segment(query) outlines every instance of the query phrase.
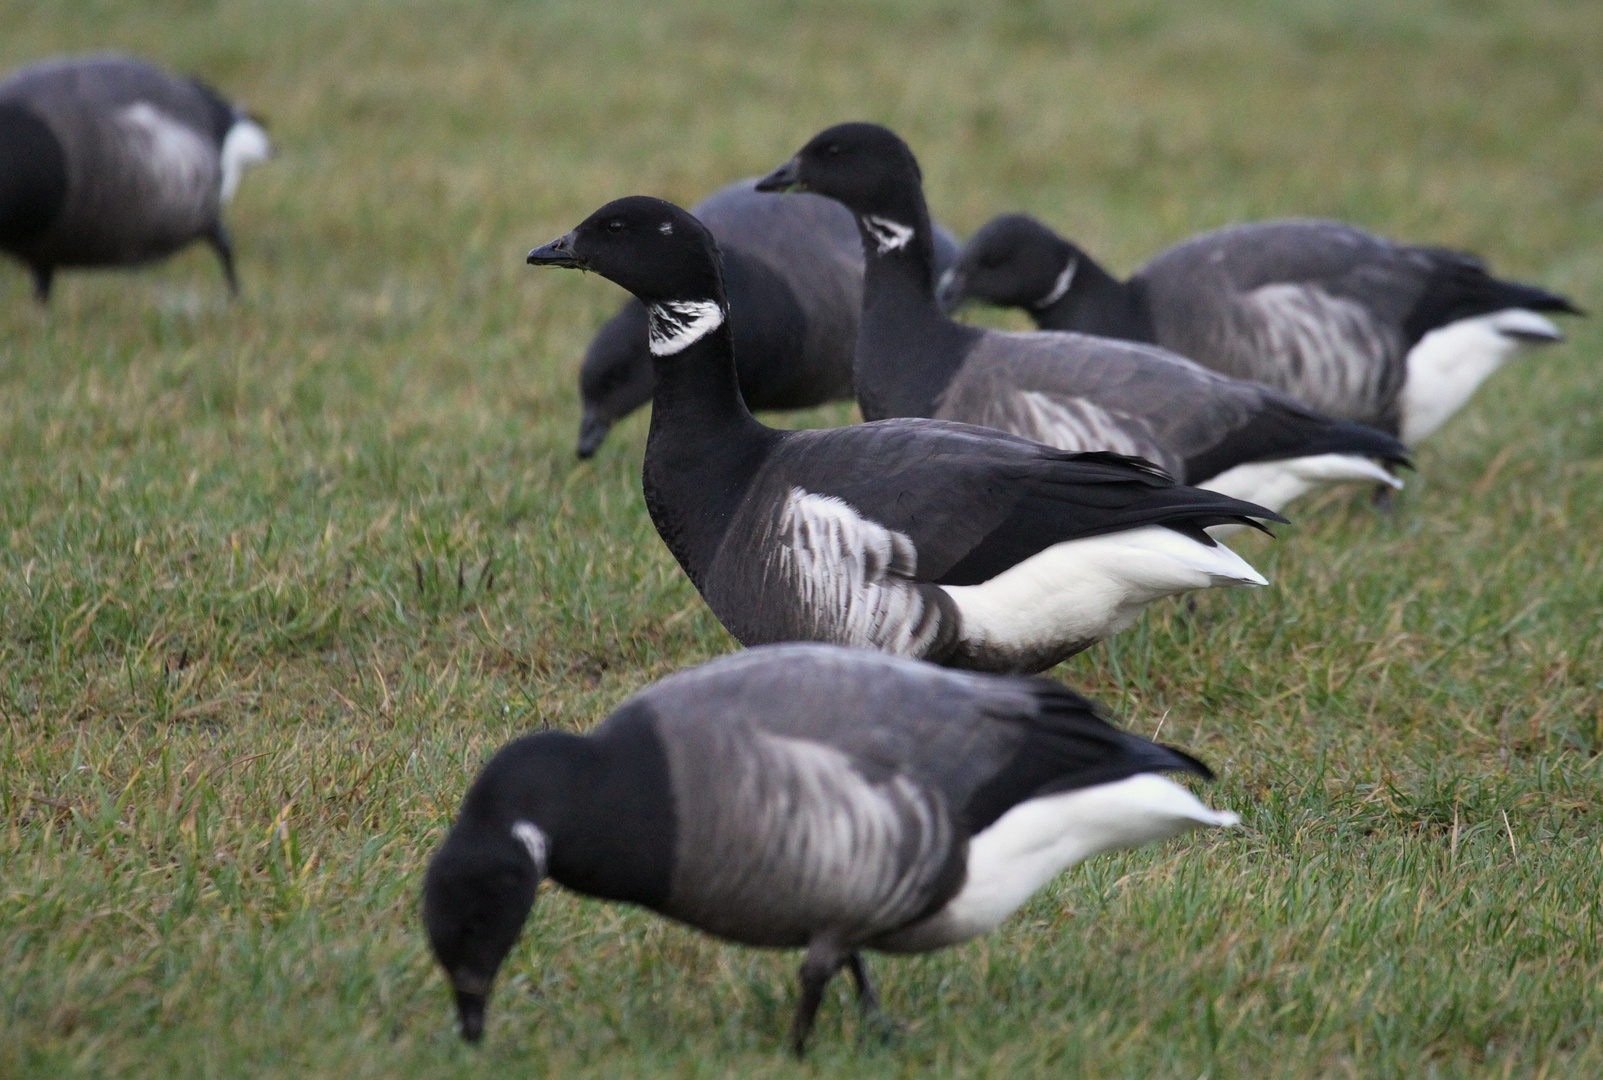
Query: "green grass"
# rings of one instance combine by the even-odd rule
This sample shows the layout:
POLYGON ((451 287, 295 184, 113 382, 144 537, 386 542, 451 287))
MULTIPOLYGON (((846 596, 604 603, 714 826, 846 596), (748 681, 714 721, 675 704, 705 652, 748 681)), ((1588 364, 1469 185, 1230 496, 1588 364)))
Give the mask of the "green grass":
MULTIPOLYGON (((1584 0, 1233 0, 1209 6, 1152 0, 883 0, 810 4, 352 1, 0 3, 0 68, 58 51, 118 46, 206 76, 268 116, 280 156, 247 178, 232 214, 246 296, 228 306, 211 256, 199 249, 137 275, 67 274, 48 314, 35 310, 21 269, 0 270, 0 1055, 0 1075, 166 1077, 743 1076, 1440 1077, 1603 1076, 1603 782, 1603 393, 1598 322, 1574 323, 1572 342, 1502 372, 1418 457, 1419 470, 1389 521, 1352 493, 1311 501, 1278 539, 1240 545, 1275 586, 1161 609, 1058 674, 1219 769, 1209 800, 1244 813, 1242 830, 1097 860, 1065 876, 993 936, 929 958, 874 961, 888 1006, 909 1028, 891 1048, 861 1044, 843 994, 827 1001, 812 1057, 799 1067, 782 1050, 797 957, 729 948, 652 917, 547 890, 505 972, 482 1049, 462 1047, 415 917, 420 871, 479 762, 511 735, 541 724, 585 729, 639 685, 733 648, 653 534, 637 488, 645 418, 623 424, 593 464, 573 460, 578 356, 621 294, 599 278, 528 270, 521 257, 613 196, 646 191, 689 203, 728 179, 771 169, 824 124, 863 116, 893 124, 919 152, 936 214, 964 233, 1007 208, 1037 212, 1123 272, 1166 243, 1229 220, 1295 213, 1339 216, 1393 235, 1463 246, 1597 308, 1603 279, 1603 8, 1584 0)), ((786 421, 845 423, 843 407, 786 421)))

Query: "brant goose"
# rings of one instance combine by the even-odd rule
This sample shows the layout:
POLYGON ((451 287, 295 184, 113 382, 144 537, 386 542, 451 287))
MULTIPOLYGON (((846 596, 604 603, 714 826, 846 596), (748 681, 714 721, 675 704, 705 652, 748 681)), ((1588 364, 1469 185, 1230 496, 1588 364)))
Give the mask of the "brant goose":
POLYGON ((1202 530, 1214 524, 1253 524, 1252 517, 1284 519, 1250 503, 1180 485, 1145 462, 1116 455, 1068 453, 989 429, 922 419, 900 419, 827 430, 778 431, 756 422, 740 396, 716 242, 696 218, 668 202, 638 195, 608 203, 567 235, 530 253, 529 263, 597 271, 636 295, 646 305, 655 373, 654 403, 643 468, 646 505, 662 538, 718 618, 745 645, 804 640, 852 645, 983 670, 1042 670, 1131 623, 1148 602, 1191 589, 1265 583, 1249 565, 1202 530))
POLYGON ((973 236, 957 266, 944 277, 940 296, 949 311, 968 296, 1026 309, 1042 328, 1079 331, 1159 344, 1223 373, 1276 386, 1326 414, 1379 427, 1414 445, 1444 423, 1489 375, 1523 347, 1563 340, 1560 330, 1538 311, 1582 314, 1568 299, 1537 287, 1493 278, 1479 258, 1447 249, 1399 244, 1338 222, 1293 220, 1238 225, 1206 233, 1164 251, 1121 284, 1075 246, 1027 215, 998 216, 973 236))
POLYGON ((1067 450, 1108 450, 1145 457, 1181 480, 1276 509, 1316 485, 1347 479, 1397 483, 1379 463, 1406 464, 1405 448, 1389 434, 1315 414, 1287 395, 1262 385, 1224 377, 1159 348, 1079 334, 1012 333, 964 325, 944 316, 930 282, 929 222, 918 163, 902 139, 879 125, 852 122, 827 129, 757 187, 763 190, 804 190, 835 198, 857 218, 867 266, 855 371, 857 395, 865 418, 932 417, 995 427, 1067 450))
MULTIPOLYGON (((852 368, 862 293, 863 255, 851 215, 834 201, 816 197, 790 198, 754 191, 754 177, 727 185, 690 210, 719 242, 741 393, 752 410, 805 408, 852 397, 852 368)), ((615 423, 650 401, 652 384, 646 310, 638 300, 631 299, 599 330, 589 346, 580 373, 582 415, 577 450, 579 458, 592 457, 615 423)), ((951 266, 960 247, 956 239, 939 225, 935 226, 935 274, 951 266)))
POLYGON ((0 84, 0 174, 0 248, 31 268, 36 298, 47 302, 56 267, 134 265, 167 256, 197 239, 205 239, 218 254, 231 293, 238 294, 230 240, 219 211, 234 195, 244 166, 267 158, 270 144, 260 124, 200 81, 171 75, 130 57, 107 54, 45 61, 17 71, 0 84))
POLYGON ((935 950, 990 931, 1064 869, 1097 854, 1238 821, 1235 814, 1210 809, 1160 772, 1211 773, 1195 758, 1111 726, 1093 703, 1049 679, 964 674, 867 652, 822 645, 783 645, 751 650, 668 677, 629 699, 588 736, 551 731, 521 737, 497 752, 475 780, 426 874, 422 915, 433 952, 453 987, 463 1038, 480 1041, 493 980, 520 933, 543 877, 586 895, 639 905, 723 939, 756 947, 806 949, 790 1044, 801 1055, 827 983, 844 967, 853 977, 866 1020, 883 1023, 860 950, 913 953, 935 950))

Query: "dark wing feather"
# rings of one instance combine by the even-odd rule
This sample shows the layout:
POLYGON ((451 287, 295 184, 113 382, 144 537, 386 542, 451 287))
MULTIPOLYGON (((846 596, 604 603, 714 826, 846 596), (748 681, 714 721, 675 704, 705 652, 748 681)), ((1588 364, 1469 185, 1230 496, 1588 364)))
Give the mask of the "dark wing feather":
POLYGON ((1385 433, 1331 420, 1264 384, 1224 376, 1161 348, 1081 334, 1050 332, 1025 334, 991 333, 976 347, 944 397, 938 417, 996 427, 1067 450, 1104 449, 1147 457, 1188 483, 1200 483, 1237 465, 1325 453, 1349 453, 1400 461, 1406 455, 1402 444, 1385 433))
POLYGON ((1046 678, 979 676, 865 651, 821 645, 795 644, 758 647, 670 677, 642 692, 666 727, 720 728, 741 724, 776 735, 820 743, 844 753, 869 783, 880 783, 899 773, 940 794, 945 804, 961 814, 970 834, 985 828, 1013 806, 1034 797, 1115 781, 1141 772, 1187 772, 1211 779, 1209 768, 1183 751, 1156 744, 1111 725, 1099 705, 1046 678))
POLYGON ((909 537, 917 551, 916 581, 943 584, 976 584, 1056 543, 1152 525, 1164 525, 1208 542, 1202 527, 1233 522, 1259 527, 1253 519, 1285 520, 1260 507, 1208 491, 1183 486, 1147 462, 1110 453, 1074 454, 989 429, 934 420, 896 419, 843 428, 789 433, 766 462, 761 490, 780 484, 842 499, 862 516, 909 537))
POLYGON ((1213 774, 1205 764, 1181 750, 1149 741, 1111 725, 1102 707, 1048 678, 1027 679, 1035 708, 1023 717, 1025 734, 1008 763, 975 791, 963 807, 970 834, 983 830, 1014 806, 1031 798, 1112 782, 1145 772, 1188 772, 1210 780, 1213 774))
POLYGON ((1432 330, 1458 320, 1513 308, 1580 315, 1585 313, 1567 298, 1537 286, 1495 278, 1489 274, 1483 261, 1472 255, 1447 249, 1422 247, 1409 249, 1417 258, 1430 264, 1431 268, 1423 293, 1404 322, 1404 341, 1411 346, 1432 330))

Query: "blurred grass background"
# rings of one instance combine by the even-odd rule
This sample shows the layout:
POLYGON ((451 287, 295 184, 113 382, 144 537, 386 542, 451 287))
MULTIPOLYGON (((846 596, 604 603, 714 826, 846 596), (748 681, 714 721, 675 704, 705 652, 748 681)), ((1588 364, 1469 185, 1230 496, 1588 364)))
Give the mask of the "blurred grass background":
MULTIPOLYGON (((1035 212, 1122 274, 1167 243, 1232 220, 1293 214, 1334 215, 1397 237, 1462 246, 1596 309, 1603 294, 1603 7, 1581 0, 1231 0, 1205 5, 1156 0, 625 4, 421 0, 0 3, 0 70, 59 52, 119 48, 204 77, 268 117, 279 155, 247 177, 232 213, 245 296, 229 306, 213 258, 201 248, 138 274, 66 274, 48 312, 33 306, 21 268, 0 270, 0 1076, 367 1077, 518 1075, 1440 1077, 1603 1075, 1603 784, 1603 413, 1597 321, 1573 323, 1573 342, 1508 368, 1417 456, 1420 469, 1389 520, 1354 492, 1304 503, 1280 539, 1239 545, 1275 586, 1163 609, 1057 673, 1219 769, 1209 800, 1244 812, 1241 831, 1098 860, 1065 876, 995 935, 932 958, 874 961, 888 1006, 909 1028, 891 1047, 859 1043, 852 1009, 832 1000, 810 1059, 798 1067, 782 1051, 797 956, 730 949, 657 919, 547 890, 505 972, 482 1049, 461 1047, 414 915, 421 868, 479 762, 511 735, 543 724, 584 729, 644 682, 733 648, 655 537, 638 494, 644 415, 620 426, 594 463, 573 460, 578 357, 622 293, 599 278, 528 270, 522 255, 623 193, 693 201, 727 180, 773 168, 823 125, 856 117, 890 123, 919 153, 934 213, 964 234, 1004 209, 1035 212)), ((846 423, 844 406, 781 422, 846 423)))

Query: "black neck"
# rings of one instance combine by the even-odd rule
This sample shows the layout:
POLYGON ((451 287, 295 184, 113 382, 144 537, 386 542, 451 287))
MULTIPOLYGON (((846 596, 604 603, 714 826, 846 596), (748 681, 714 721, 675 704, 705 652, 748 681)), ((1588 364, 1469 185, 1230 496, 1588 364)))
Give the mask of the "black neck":
POLYGON ((1143 293, 1136 283, 1121 283, 1084 253, 1078 255, 1071 287, 1059 299, 1044 307, 1031 309, 1030 314, 1042 329, 1067 330, 1155 344, 1155 335, 1143 293))
POLYGON ((649 513, 662 538, 699 590, 702 578, 749 481, 781 434, 760 424, 748 411, 740 392, 727 313, 722 325, 677 353, 654 358, 653 408, 643 471, 643 484, 649 513))
POLYGON ((508 836, 519 819, 535 825, 546 836, 547 875, 564 886, 587 895, 656 907, 664 902, 670 887, 676 826, 666 758, 647 711, 641 706, 633 717, 627 709, 611 719, 597 735, 587 737, 555 732, 532 736, 522 742, 528 749, 509 762, 498 783, 497 827, 508 836))
POLYGON ((935 298, 933 232, 927 207, 917 180, 910 180, 895 196, 879 200, 872 208, 853 207, 865 255, 864 299, 854 366, 857 400, 866 419, 933 416, 939 398, 960 367, 968 349, 982 332, 946 318, 935 298), (892 247, 896 232, 886 223, 914 230, 907 242, 892 247))
POLYGON ((58 140, 41 119, 23 106, 0 102, 0 160, 6 163, 0 170, 0 245, 20 244, 41 234, 55 221, 65 202, 68 182, 65 157, 58 140))

